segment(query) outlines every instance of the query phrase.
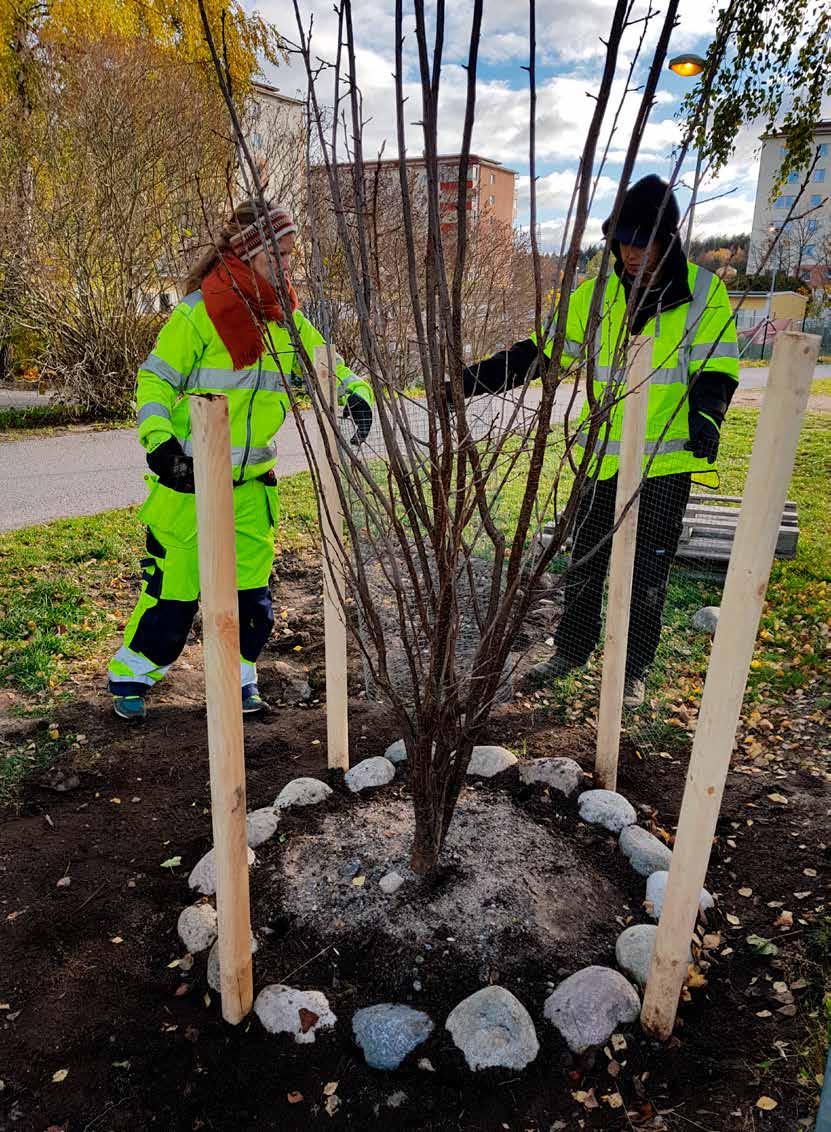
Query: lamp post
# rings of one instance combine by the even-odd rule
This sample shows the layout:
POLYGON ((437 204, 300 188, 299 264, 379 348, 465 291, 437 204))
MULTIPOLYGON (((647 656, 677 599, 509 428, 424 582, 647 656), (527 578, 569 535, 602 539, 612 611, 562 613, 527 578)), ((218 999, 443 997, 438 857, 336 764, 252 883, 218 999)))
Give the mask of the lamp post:
MULTIPOLYGON (((782 267, 782 245, 780 240, 777 250, 777 268, 771 262, 771 281, 768 293, 766 308, 766 313, 761 356, 764 361, 764 355, 768 329, 768 324, 772 323, 773 303, 773 298, 775 291, 777 273, 781 273, 782 267)), ((777 230, 775 225, 768 225, 768 232, 774 240, 777 230)))
MULTIPOLYGON (((702 56, 687 53, 677 56, 670 60, 668 66, 671 71, 682 78, 692 78, 700 75, 706 70, 706 61, 702 56)), ((689 256, 694 216, 699 184, 701 176, 702 152, 699 146, 697 157, 689 214, 687 232, 685 243, 685 255, 689 256)), ((704 133, 707 134, 708 105, 704 104, 704 133)))

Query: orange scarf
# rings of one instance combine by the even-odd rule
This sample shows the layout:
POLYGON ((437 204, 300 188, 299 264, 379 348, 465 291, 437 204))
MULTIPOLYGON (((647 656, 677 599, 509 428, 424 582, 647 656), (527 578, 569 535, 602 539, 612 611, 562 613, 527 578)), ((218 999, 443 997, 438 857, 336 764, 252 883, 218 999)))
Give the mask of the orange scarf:
MULTIPOLYGON (((253 365, 265 349, 264 330, 267 321, 284 322, 284 313, 278 297, 270 282, 264 279, 247 264, 231 253, 225 253, 222 259, 208 274, 202 282, 202 292, 207 312, 230 355, 235 369, 242 369, 253 365)), ((287 280, 292 312, 298 308, 298 298, 291 284, 287 280)))

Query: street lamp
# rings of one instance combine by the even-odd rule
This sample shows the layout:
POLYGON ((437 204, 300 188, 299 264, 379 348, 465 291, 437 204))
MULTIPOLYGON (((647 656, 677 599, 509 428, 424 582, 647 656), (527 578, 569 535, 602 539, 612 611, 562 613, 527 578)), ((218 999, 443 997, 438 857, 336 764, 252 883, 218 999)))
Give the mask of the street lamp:
MULTIPOLYGON (((677 56, 670 60, 668 66, 671 71, 682 78, 694 78, 702 74, 706 69, 706 60, 701 56, 694 54, 688 53, 677 56)), ((689 215, 687 233, 685 244, 685 255, 689 256, 689 252, 693 228, 693 221, 701 173, 702 157, 701 148, 698 152, 691 200, 689 210, 689 215)), ((704 111, 704 133, 707 133, 708 108, 705 102, 704 111)))

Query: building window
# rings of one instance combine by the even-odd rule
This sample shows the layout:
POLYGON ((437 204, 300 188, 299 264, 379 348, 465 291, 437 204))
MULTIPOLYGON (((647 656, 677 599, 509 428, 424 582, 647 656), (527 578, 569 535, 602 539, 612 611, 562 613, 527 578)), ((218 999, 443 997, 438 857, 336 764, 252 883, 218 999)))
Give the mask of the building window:
POLYGON ((825 167, 821 167, 814 170, 813 180, 818 183, 821 183, 825 181, 826 171, 825 167))
POLYGON ((251 137, 251 142, 254 149, 258 150, 262 149, 262 135, 258 132, 254 132, 251 137))
POLYGON ((788 209, 792 207, 794 203, 794 197, 791 195, 784 195, 777 198, 774 208, 781 210, 788 209))
POLYGON ((817 194, 811 196, 810 201, 812 207, 816 207, 821 205, 823 199, 821 195, 817 194))
POLYGON ((816 258, 816 245, 812 243, 805 246, 804 254, 807 258, 814 259, 816 258))
POLYGON ((800 172, 796 171, 790 174, 788 178, 788 184, 794 184, 799 183, 800 179, 800 172))
POLYGON ((818 146, 818 153, 820 157, 827 157, 829 152, 829 146, 826 142, 818 146))
POLYGON ((493 194, 488 197, 488 204, 492 206, 493 206, 495 202, 495 198, 493 194))
POLYGON ((496 178, 494 173, 489 174, 489 182, 492 186, 495 182, 496 178))
POLYGON ((818 221, 815 219, 809 219, 806 226, 808 234, 813 234, 816 232, 818 225, 818 221))

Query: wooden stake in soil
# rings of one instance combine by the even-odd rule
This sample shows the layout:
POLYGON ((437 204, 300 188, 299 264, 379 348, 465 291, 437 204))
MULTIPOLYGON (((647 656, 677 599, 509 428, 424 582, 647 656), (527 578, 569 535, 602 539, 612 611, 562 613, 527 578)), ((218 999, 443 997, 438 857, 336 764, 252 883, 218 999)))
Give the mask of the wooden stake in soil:
MULTIPOLYGON (((610 790, 616 789, 633 573, 637 531, 639 499, 635 499, 613 536, 610 561, 595 770, 595 785, 610 790)), ((623 416, 614 513, 616 523, 641 484, 647 417, 649 375, 651 371, 652 343, 648 337, 637 337, 630 345, 626 396, 622 406, 623 416)))
POLYGON ((240 684, 240 646, 228 404, 225 396, 195 395, 190 398, 197 519, 211 795, 215 861, 222 1014, 226 1021, 237 1025, 251 1010, 253 999, 244 752, 240 684))
MULTIPOLYGON (((325 644, 327 738, 328 766, 346 771, 349 767, 348 737, 347 666, 346 620, 344 603, 345 583, 343 536, 343 514, 334 471, 326 455, 323 438, 324 433, 332 456, 338 452, 334 430, 328 420, 323 420, 317 458, 320 487, 319 511, 321 525, 325 644)), ((337 407, 334 372, 330 369, 327 347, 316 347, 314 360, 325 402, 334 411, 337 407)))
POLYGON ((687 973, 687 952, 698 912, 700 891, 704 883, 748 674, 777 539, 779 525, 793 469, 797 445, 821 341, 818 336, 781 332, 776 338, 765 395, 754 440, 745 491, 723 594, 720 616, 712 648, 682 804, 663 908, 641 1014, 642 1025, 648 1033, 665 1040, 672 1034, 680 993, 687 973))

